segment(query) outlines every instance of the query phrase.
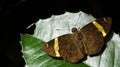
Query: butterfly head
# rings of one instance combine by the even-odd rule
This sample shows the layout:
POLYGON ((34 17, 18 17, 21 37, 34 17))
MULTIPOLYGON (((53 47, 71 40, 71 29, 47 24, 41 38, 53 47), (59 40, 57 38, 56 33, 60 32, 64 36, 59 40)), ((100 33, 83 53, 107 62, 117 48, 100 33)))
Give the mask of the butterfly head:
POLYGON ((77 28, 72 28, 72 31, 73 33, 78 32, 77 28))

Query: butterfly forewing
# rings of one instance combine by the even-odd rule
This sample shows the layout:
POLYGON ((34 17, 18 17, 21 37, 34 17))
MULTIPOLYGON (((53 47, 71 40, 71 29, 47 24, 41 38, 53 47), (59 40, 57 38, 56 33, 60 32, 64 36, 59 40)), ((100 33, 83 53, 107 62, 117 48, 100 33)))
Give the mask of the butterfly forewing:
POLYGON ((101 32, 105 32, 107 34, 109 32, 111 24, 111 18, 105 17, 107 18, 101 18, 97 20, 94 21, 99 24, 99 26, 100 24, 103 29, 103 31, 100 31, 93 23, 93 22, 90 23, 82 28, 80 31, 84 38, 83 39, 84 44, 85 48, 84 46, 85 50, 85 53, 91 55, 93 55, 99 53, 102 48, 103 48, 104 44, 104 37, 107 35, 103 36, 104 33, 101 32))
POLYGON ((102 17, 104 18, 100 18, 96 20, 95 21, 99 23, 104 29, 106 33, 109 33, 111 27, 112 19, 109 17, 102 17))
MULTIPOLYGON (((58 43, 59 41, 58 45, 59 49, 58 51, 60 55, 58 58, 61 57, 65 60, 71 62, 71 63, 75 63, 82 59, 84 56, 84 52, 83 47, 84 47, 82 43, 82 41, 77 39, 78 37, 79 36, 75 36, 72 34, 68 34, 58 37, 58 43)), ((54 39, 50 41, 47 43, 48 44, 43 47, 44 51, 48 53, 50 56, 57 57, 55 51, 54 47, 53 49, 54 43, 54 39)))

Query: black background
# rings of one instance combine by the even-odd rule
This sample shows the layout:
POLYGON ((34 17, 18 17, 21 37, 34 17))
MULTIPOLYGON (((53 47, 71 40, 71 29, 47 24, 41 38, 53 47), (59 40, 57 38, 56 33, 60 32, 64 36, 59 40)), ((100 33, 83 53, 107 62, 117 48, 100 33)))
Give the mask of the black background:
POLYGON ((98 18, 106 16, 108 16, 112 17, 113 20, 112 25, 112 30, 117 33, 120 32, 119 27, 120 27, 119 20, 119 7, 117 3, 119 3, 120 2, 116 2, 108 0, 0 0, 0 23, 1 27, 0 30, 1 35, 0 54, 1 55, 0 59, 2 67, 23 67, 23 66, 25 63, 22 57, 21 58, 22 54, 21 51, 20 53, 21 47, 19 43, 20 39, 20 33, 28 33, 32 34, 33 32, 34 27, 30 28, 33 30, 26 30, 26 27, 32 23, 33 23, 39 20, 40 19, 45 19, 51 17, 51 15, 58 15, 62 14, 66 11, 71 12, 79 12, 80 10, 87 13, 91 13, 94 17, 98 18))

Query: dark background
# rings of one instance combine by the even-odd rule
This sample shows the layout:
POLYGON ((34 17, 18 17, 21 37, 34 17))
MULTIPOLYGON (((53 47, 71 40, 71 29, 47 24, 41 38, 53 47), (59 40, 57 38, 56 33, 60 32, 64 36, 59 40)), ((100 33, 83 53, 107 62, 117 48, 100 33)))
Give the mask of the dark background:
POLYGON ((30 30, 26 30, 26 27, 32 23, 33 23, 39 20, 40 19, 45 19, 51 17, 51 15, 57 15, 62 14, 66 11, 71 12, 79 12, 80 10, 84 12, 92 14, 94 17, 98 18, 106 16, 108 16, 112 17, 113 22, 112 23, 112 30, 117 33, 120 32, 119 27, 120 27, 119 20, 119 7, 117 3, 119 3, 120 2, 116 2, 108 0, 0 0, 0 24, 1 22, 0 30, 1 36, 0 53, 1 57, 0 58, 1 63, 0 65, 4 65, 1 67, 23 67, 23 66, 25 63, 22 57, 21 58, 22 54, 21 51, 20 53, 21 47, 19 43, 20 39, 20 33, 28 33, 32 34, 33 33, 34 25, 30 30))

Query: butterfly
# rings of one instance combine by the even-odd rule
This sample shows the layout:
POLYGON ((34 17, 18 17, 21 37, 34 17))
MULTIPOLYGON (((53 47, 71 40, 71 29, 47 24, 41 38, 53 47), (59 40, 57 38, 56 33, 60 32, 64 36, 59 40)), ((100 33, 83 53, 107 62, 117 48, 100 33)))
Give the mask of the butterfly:
POLYGON ((79 30, 76 28, 72 28, 72 34, 66 34, 55 38, 46 43, 43 47, 43 50, 49 55, 53 57, 62 58, 67 61, 72 63, 76 63, 83 59, 85 56, 86 55, 94 55, 99 53, 105 45, 104 40, 106 36, 109 32, 111 27, 112 19, 111 17, 103 17, 101 18, 100 18, 96 20, 94 20, 88 24, 84 26, 79 30))

